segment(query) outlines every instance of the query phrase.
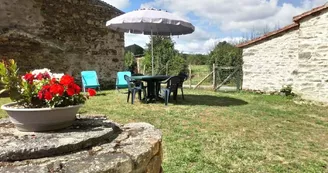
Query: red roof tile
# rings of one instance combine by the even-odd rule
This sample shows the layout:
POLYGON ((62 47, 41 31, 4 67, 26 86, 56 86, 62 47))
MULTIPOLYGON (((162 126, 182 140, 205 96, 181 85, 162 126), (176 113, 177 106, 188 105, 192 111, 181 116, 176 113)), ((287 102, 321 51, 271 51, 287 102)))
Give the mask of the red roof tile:
POLYGON ((295 23, 293 23, 278 30, 267 33, 266 34, 262 36, 249 41, 244 43, 238 44, 237 47, 242 48, 258 42, 262 40, 264 40, 268 38, 276 35, 280 33, 286 32, 288 31, 299 27, 299 24, 295 23))
POLYGON ((328 3, 325 4, 325 5, 314 8, 311 10, 303 13, 294 17, 293 18, 294 22, 298 22, 302 19, 309 16, 321 11, 325 9, 328 9, 328 3))

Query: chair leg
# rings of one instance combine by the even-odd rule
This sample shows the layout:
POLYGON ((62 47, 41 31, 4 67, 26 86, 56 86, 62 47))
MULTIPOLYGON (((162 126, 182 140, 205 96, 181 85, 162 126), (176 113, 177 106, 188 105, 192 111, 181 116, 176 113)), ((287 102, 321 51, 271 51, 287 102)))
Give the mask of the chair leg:
POLYGON ((143 88, 143 95, 145 100, 146 98, 147 94, 146 96, 147 92, 146 94, 146 90, 147 89, 143 88))
POLYGON ((132 92, 128 91, 127 103, 128 101, 129 103, 130 93, 132 92))
POLYGON ((169 105, 168 104, 169 99, 170 95, 170 91, 169 90, 165 90, 165 106, 169 105))
POLYGON ((131 104, 134 104, 135 94, 136 94, 136 90, 132 90, 132 97, 131 104))
POLYGON ((138 93, 139 100, 141 100, 141 94, 142 90, 139 90, 138 93))
POLYGON ((184 98, 183 87, 181 87, 182 98, 184 101, 184 98))
POLYGON ((177 90, 178 92, 177 88, 174 92, 173 90, 173 98, 177 104, 177 90))

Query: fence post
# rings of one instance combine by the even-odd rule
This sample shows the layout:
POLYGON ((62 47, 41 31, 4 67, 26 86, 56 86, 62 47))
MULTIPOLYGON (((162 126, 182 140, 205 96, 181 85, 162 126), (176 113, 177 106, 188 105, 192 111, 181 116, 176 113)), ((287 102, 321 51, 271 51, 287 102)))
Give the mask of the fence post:
POLYGON ((192 74, 191 65, 189 65, 189 87, 191 90, 192 86, 191 88, 192 80, 191 82, 192 74))
POLYGON ((236 84, 237 90, 238 92, 241 88, 241 67, 238 66, 239 69, 237 73, 236 80, 236 84))
POLYGON ((169 63, 167 61, 166 66, 166 77, 168 74, 168 67, 169 63))
POLYGON ((213 89, 217 88, 216 87, 216 65, 217 64, 213 63, 213 89))

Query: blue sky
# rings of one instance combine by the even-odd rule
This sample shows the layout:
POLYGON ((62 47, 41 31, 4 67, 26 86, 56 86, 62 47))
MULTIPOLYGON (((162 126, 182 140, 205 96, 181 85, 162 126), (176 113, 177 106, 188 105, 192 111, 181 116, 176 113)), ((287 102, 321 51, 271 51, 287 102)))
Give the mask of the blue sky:
MULTIPOLYGON (((220 41, 238 42, 249 33, 253 32, 259 34, 265 30, 272 30, 292 23, 292 17, 318 6, 322 5, 328 1, 328 0, 102 0, 126 12, 132 11, 141 8, 145 8, 149 7, 166 10, 186 19, 192 23, 195 27, 195 32, 191 34, 172 38, 176 43, 176 49, 182 52, 189 53, 199 53, 206 54, 220 41)), ((149 36, 130 34, 125 34, 125 45, 137 44, 144 47, 149 40, 149 36)))

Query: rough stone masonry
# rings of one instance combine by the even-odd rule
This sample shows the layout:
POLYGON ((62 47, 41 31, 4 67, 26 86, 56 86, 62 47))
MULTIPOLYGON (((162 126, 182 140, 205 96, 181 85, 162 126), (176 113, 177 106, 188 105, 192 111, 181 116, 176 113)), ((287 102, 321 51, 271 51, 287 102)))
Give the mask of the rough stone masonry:
POLYGON ((250 90, 258 90, 266 92, 279 92, 284 85, 292 85, 294 92, 305 99, 322 102, 328 102, 328 2, 327 4, 313 9, 298 16, 294 16, 294 23, 279 30, 274 31, 254 40, 238 45, 239 47, 243 48, 243 89, 250 90))
POLYGON ((161 144, 162 135, 160 131, 150 124, 144 123, 133 123, 122 125, 112 122, 103 117, 89 116, 91 117, 83 117, 75 121, 72 127, 60 131, 43 133, 24 132, 20 132, 10 123, 8 119, 0 120, 0 173, 20 172, 31 173, 57 173, 101 173, 105 172, 116 173, 162 173, 161 165, 162 161, 162 142, 161 144))
POLYGON ((24 73, 33 69, 48 68, 57 73, 67 73, 73 75, 76 79, 80 80, 80 72, 86 70, 96 70, 102 86, 107 86, 114 83, 116 72, 122 70, 123 66, 124 42, 124 34, 111 30, 105 26, 105 22, 123 13, 114 7, 99 0, 1 0, 0 7, 0 58, 6 57, 15 59, 20 67, 20 72, 24 73))

